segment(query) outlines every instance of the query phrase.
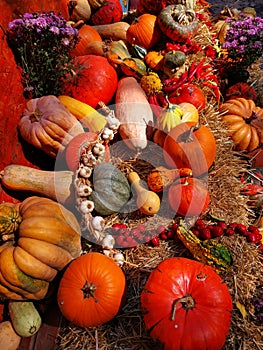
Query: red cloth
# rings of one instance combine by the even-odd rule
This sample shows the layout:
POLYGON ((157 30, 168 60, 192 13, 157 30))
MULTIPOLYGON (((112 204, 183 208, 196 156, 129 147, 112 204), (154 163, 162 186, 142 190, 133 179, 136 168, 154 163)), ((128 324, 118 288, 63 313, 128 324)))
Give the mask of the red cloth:
MULTIPOLYGON (((66 4, 67 0, 37 0, 33 1, 27 0, 0 0, 0 11, 1 15, 0 24, 0 112, 0 172, 7 164, 17 164, 31 166, 35 168, 39 168, 43 166, 48 167, 44 162, 49 160, 43 154, 39 154, 38 150, 19 139, 17 125, 25 105, 26 101, 23 95, 23 90, 21 82, 21 73, 16 65, 13 54, 6 41, 4 30, 7 28, 9 21, 26 12, 30 12, 39 10, 53 10, 57 13, 60 12, 68 20, 68 14, 66 4)), ((0 202, 5 201, 18 202, 17 193, 11 193, 5 190, 0 185, 0 202)))

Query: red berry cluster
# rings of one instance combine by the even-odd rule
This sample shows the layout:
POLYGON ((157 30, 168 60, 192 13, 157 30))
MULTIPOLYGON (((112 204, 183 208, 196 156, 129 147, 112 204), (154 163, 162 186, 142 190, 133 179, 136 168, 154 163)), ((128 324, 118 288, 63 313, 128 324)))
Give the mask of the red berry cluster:
POLYGON ((116 246, 122 248, 129 248, 137 246, 139 244, 149 243, 155 246, 159 245, 158 231, 155 229, 147 230, 145 226, 142 224, 132 228, 128 228, 126 224, 122 223, 114 223, 112 227, 110 234, 114 237, 116 246))
POLYGON ((224 221, 220 221, 215 224, 206 224, 202 219, 197 219, 192 229, 191 230, 199 239, 204 240, 222 236, 223 235, 228 236, 232 236, 235 234, 240 234, 246 237, 248 242, 254 243, 261 246, 261 242, 262 236, 259 230, 256 226, 251 225, 247 226, 243 224, 235 222, 228 224, 227 225, 224 221))
POLYGON ((163 53, 164 54, 170 51, 172 51, 176 50, 181 51, 186 54, 193 54, 198 52, 202 50, 202 46, 198 45, 200 44, 194 43, 191 39, 187 39, 185 43, 183 44, 167 42, 166 45, 166 47, 163 53))

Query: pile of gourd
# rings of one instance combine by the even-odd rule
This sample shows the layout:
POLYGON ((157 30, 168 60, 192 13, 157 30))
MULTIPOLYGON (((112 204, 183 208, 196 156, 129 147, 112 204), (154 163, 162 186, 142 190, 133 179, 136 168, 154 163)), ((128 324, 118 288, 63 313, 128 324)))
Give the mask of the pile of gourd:
MULTIPOLYGON (((21 137, 32 146, 42 151, 63 168, 50 171, 32 168, 24 165, 10 164, 1 171, 1 183, 5 189, 26 194, 26 198, 18 204, 4 203, 0 205, 0 296, 8 301, 10 319, 18 336, 31 336, 37 332, 41 324, 41 319, 32 301, 46 298, 54 292, 54 282, 59 280, 59 287, 56 291, 59 308, 66 319, 82 327, 97 326, 113 319, 125 303, 126 279, 121 267, 125 260, 120 248, 116 249, 114 239, 105 230, 105 218, 121 210, 130 200, 135 198, 135 208, 141 217, 156 215, 160 209, 162 192, 167 188, 169 205, 173 216, 192 217, 205 213, 209 205, 210 198, 204 178, 215 161, 217 146, 213 131, 199 118, 209 104, 222 113, 222 123, 229 126, 230 134, 237 151, 254 151, 263 141, 262 125, 263 111, 252 99, 233 98, 220 105, 216 95, 192 83, 190 68, 194 69, 193 58, 179 50, 164 52, 165 42, 182 43, 194 39, 201 25, 197 15, 198 10, 208 17, 206 1, 162 1, 138 0, 136 18, 133 22, 125 20, 120 2, 116 0, 95 1, 91 0, 67 1, 69 19, 78 27, 80 40, 73 52, 81 69, 66 85, 61 96, 50 95, 28 100, 18 125, 21 137), (140 174, 130 170, 126 175, 111 163, 111 147, 117 137, 134 157, 146 150, 150 143, 162 148, 164 163, 162 167, 154 170, 148 176, 148 188, 140 182, 140 174), (82 252, 81 234, 100 247, 98 252, 82 252), (188 79, 169 94, 169 82, 179 82, 183 74, 188 79), (21 326, 20 313, 26 314, 26 322, 21 326), (114 114, 111 108, 110 104, 114 104, 114 114)), ((193 260, 182 258, 173 258, 164 261, 153 271, 141 295, 141 302, 147 328, 152 336, 164 343, 166 350, 202 348, 204 341, 208 349, 214 350, 223 348, 230 326, 232 302, 228 289, 214 268, 193 260), (180 289, 182 278, 195 284, 191 291, 187 288, 180 289), (205 316, 204 328, 199 318, 191 319, 193 309, 205 316), (192 332, 193 323, 200 326, 199 331, 192 332), (210 310, 204 311, 202 303, 209 305, 210 310), (205 302, 198 299, 205 294, 208 298, 205 302)), ((3 321, 0 325, 0 348, 16 349, 21 338, 13 339, 11 332, 8 339, 3 336, 3 321)), ((200 248, 194 257, 199 261, 208 263, 214 259, 204 259, 200 248)), ((211 65, 211 60, 202 61, 203 57, 195 56, 200 65, 211 65)), ((187 232, 182 240, 194 241, 187 232)))

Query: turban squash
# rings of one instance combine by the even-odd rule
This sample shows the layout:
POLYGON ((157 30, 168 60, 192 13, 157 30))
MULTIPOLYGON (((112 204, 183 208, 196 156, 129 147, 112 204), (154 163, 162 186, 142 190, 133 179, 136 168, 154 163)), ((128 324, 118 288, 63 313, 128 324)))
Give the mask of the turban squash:
POLYGON ((27 198, 16 207, 22 220, 18 228, 14 233, 14 239, 7 241, 0 246, 0 298, 4 299, 25 300, 29 299, 38 300, 47 296, 50 289, 50 284, 56 276, 58 272, 64 268, 70 261, 79 256, 81 252, 80 231, 80 227, 74 214, 70 211, 51 199, 34 196, 27 198))
POLYGON ((222 118, 228 125, 229 134, 234 142, 235 146, 238 151, 246 151, 250 152, 257 148, 263 141, 263 109, 257 106, 253 100, 249 100, 244 98, 234 98, 236 99, 231 99, 224 103, 220 107, 220 111, 223 115, 222 118))

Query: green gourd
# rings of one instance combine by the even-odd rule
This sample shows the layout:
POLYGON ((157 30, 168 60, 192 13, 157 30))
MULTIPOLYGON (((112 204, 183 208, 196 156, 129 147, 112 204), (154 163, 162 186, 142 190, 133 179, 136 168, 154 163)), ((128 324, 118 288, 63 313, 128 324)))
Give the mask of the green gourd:
POLYGON ((128 181, 124 174, 117 168, 113 165, 109 163, 101 163, 94 168, 93 175, 93 191, 89 197, 94 203, 94 207, 96 212, 101 215, 109 215, 120 210, 128 200, 130 196, 130 186, 128 181))
POLYGON ((42 321, 40 314, 31 301, 14 301, 10 300, 8 304, 8 309, 11 322, 16 333, 22 337, 30 337, 37 333, 40 328, 42 321))

